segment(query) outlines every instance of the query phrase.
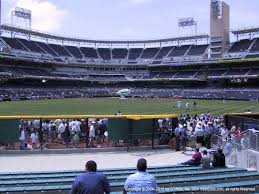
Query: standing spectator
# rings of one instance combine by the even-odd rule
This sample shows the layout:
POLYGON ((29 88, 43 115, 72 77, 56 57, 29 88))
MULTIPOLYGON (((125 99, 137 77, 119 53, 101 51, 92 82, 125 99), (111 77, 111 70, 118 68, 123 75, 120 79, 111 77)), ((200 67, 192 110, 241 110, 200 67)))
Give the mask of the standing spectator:
POLYGON ((103 194, 104 192, 107 194, 109 194, 111 191, 110 185, 107 178, 103 173, 99 172, 97 172, 97 165, 95 161, 91 161, 91 160, 87 162, 85 167, 86 169, 86 173, 79 175, 75 180, 72 186, 70 194, 103 194))
POLYGON ((58 133, 61 134, 61 137, 64 145, 65 142, 65 133, 66 125, 65 121, 61 121, 63 122, 58 126, 58 133))
POLYGON ((181 163, 182 165, 186 165, 199 166, 201 163, 202 156, 200 152, 199 153, 199 148, 196 148, 195 153, 193 154, 191 159, 185 162, 181 163))
POLYGON ((43 138, 45 139, 46 143, 48 142, 49 128, 48 122, 46 119, 42 124, 43 138))
POLYGON ((69 124, 67 121, 65 125, 64 138, 66 139, 64 139, 66 147, 68 148, 69 146, 69 144, 71 140, 71 134, 69 128, 69 124))
POLYGON ((222 126, 220 130, 220 134, 222 138, 223 143, 224 142, 228 140, 227 139, 229 133, 227 128, 222 124, 222 126))
POLYGON ((203 131, 201 122, 198 122, 195 129, 195 135, 197 139, 196 138, 197 143, 202 145, 203 147, 204 143, 204 129, 203 131))
POLYGON ((205 145, 207 149, 210 149, 211 147, 211 139, 213 132, 214 131, 213 126, 211 122, 208 122, 208 124, 205 122, 204 130, 205 134, 205 145))
POLYGON ((219 150, 215 153, 214 153, 213 157, 213 161, 212 163, 213 167, 226 167, 225 160, 225 155, 223 153, 222 149, 217 149, 219 150))
POLYGON ((204 168, 210 168, 211 159, 210 158, 208 155, 207 150, 203 150, 202 153, 202 160, 201 161, 203 169, 204 168))
POLYGON ((23 150, 24 150, 26 146, 25 147, 26 141, 25 129, 22 127, 22 131, 21 129, 19 140, 20 140, 20 149, 23 150))
POLYGON ((52 120, 49 125, 49 128, 51 136, 51 143, 55 143, 56 141, 56 129, 57 131, 56 126, 55 124, 52 120))
POLYGON ((96 131, 95 133, 95 129, 94 122, 91 122, 89 134, 90 143, 90 147, 94 147, 95 135, 96 131))
POLYGON ((132 193, 142 193, 157 194, 157 185, 155 177, 147 172, 146 173, 147 167, 147 161, 143 158, 142 158, 138 160, 137 164, 137 168, 138 172, 129 176, 126 181, 124 185, 124 188, 123 193, 126 194, 127 192, 132 193))
POLYGON ((161 131, 163 127, 163 120, 162 119, 158 119, 159 130, 161 131))
POLYGON ((85 119, 83 119, 81 120, 80 129, 80 138, 85 139, 87 127, 87 123, 86 123, 85 119))
POLYGON ((178 124, 174 131, 176 140, 176 151, 180 151, 180 131, 181 129, 180 124, 178 124))
POLYGON ((180 132, 181 138, 181 140, 182 150, 184 154, 186 150, 187 136, 187 125, 185 124, 184 123, 183 127, 180 132))
POLYGON ((31 137, 32 148, 35 148, 36 146, 36 142, 37 138, 34 130, 33 132, 32 130, 31 137))

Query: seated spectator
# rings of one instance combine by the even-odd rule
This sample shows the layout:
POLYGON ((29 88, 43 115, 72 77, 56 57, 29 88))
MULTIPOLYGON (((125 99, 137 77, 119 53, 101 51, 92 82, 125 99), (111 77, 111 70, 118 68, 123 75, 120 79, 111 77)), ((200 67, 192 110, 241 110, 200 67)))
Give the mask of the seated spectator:
POLYGON ((193 158, 185 162, 181 163, 183 165, 188 165, 199 166, 201 163, 202 156, 200 152, 199 153, 199 148, 197 148, 196 147, 195 152, 192 157, 193 158))
POLYGON ((126 181, 124 185, 124 188, 123 193, 126 194, 127 192, 132 193, 143 193, 156 194, 157 192, 157 185, 156 180, 154 176, 146 172, 147 168, 147 163, 145 159, 143 158, 142 158, 138 160, 137 164, 137 168, 138 172, 129 176, 126 181))
POLYGON ((97 170, 97 165, 95 161, 88 161, 86 164, 86 173, 79 175, 75 180, 72 186, 70 194, 87 194, 85 193, 94 194, 103 194, 104 192, 107 194, 109 194, 111 191, 110 185, 107 178, 104 174, 100 172, 96 172, 97 170))
POLYGON ((211 159, 210 158, 208 155, 207 150, 203 150, 202 153, 202 160, 201 161, 203 169, 204 168, 210 168, 211 159))
POLYGON ((217 149, 219 150, 215 153, 214 153, 212 165, 214 167, 226 167, 225 160, 225 155, 223 153, 222 149, 217 149))

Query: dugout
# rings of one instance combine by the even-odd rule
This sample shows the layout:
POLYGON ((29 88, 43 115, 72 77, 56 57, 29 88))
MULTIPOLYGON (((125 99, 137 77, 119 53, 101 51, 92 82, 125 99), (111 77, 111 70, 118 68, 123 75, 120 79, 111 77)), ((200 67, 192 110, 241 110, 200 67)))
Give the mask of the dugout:
POLYGON ((154 139, 157 134, 158 124, 157 120, 160 119, 171 118, 171 128, 175 128, 178 122, 177 114, 167 114, 165 115, 55 115, 47 116, 35 115, 25 116, 0 116, 0 143, 10 144, 19 142, 19 134, 20 136, 19 126, 21 119, 26 120, 31 120, 38 119, 40 122, 39 137, 39 141, 42 149, 43 137, 42 126, 43 120, 64 119, 68 120, 79 119, 85 119, 88 124, 88 119, 95 119, 108 118, 108 136, 109 140, 116 142, 122 140, 126 143, 128 148, 131 142, 136 139, 145 138, 151 138, 152 142, 152 147, 154 147, 154 139))

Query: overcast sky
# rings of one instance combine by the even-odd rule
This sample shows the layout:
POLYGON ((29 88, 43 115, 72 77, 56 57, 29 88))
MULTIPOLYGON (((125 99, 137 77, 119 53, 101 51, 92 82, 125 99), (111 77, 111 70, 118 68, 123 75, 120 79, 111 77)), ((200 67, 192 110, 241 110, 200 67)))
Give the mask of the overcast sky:
MULTIPOLYGON (((187 17, 194 17, 198 22, 198 33, 209 33, 209 18, 210 0, 2 0, 2 23, 11 23, 11 10, 17 6, 32 10, 32 28, 34 29, 67 36, 80 37, 95 39, 143 39, 167 37, 178 36, 179 31, 177 26, 178 18, 187 17)), ((259 0, 224 0, 231 6, 231 29, 255 26, 259 26, 259 0)), ((16 23, 25 24, 22 20, 15 20, 16 23)), ((186 30, 185 33, 190 33, 192 30, 186 30)))

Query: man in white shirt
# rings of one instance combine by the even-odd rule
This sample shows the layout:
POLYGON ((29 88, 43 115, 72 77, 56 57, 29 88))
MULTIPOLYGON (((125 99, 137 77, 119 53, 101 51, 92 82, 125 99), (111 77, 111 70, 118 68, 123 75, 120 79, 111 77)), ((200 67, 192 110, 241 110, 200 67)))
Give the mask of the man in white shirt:
POLYGON ((25 130, 24 127, 21 131, 19 139, 20 141, 20 149, 23 150, 25 149, 25 145, 26 139, 25 134, 25 130))
POLYGON ((93 121, 90 126, 89 137, 90 143, 90 147, 94 147, 95 134, 95 130, 94 123, 93 121))
POLYGON ((123 194, 129 193, 140 194, 144 193, 153 194, 157 194, 157 185, 155 177, 147 172, 146 173, 147 167, 147 163, 145 159, 143 158, 142 158, 138 160, 137 165, 137 172, 129 176, 126 181, 124 185, 124 187, 123 194))
POLYGON ((64 138, 66 123, 65 125, 65 121, 64 121, 59 125, 58 129, 59 135, 60 133, 63 141, 64 143, 65 136, 64 138))
POLYGON ((163 126, 163 120, 162 119, 158 119, 159 130, 162 130, 163 126))

